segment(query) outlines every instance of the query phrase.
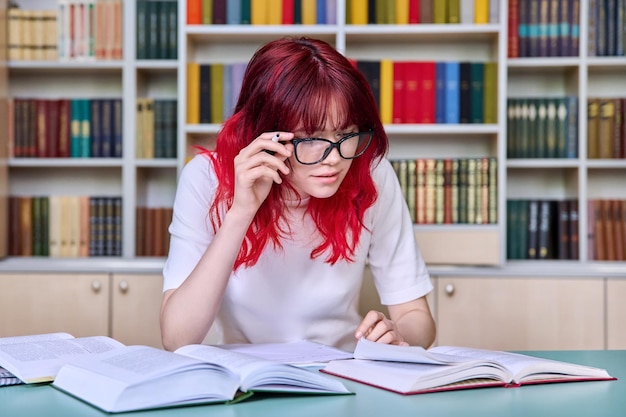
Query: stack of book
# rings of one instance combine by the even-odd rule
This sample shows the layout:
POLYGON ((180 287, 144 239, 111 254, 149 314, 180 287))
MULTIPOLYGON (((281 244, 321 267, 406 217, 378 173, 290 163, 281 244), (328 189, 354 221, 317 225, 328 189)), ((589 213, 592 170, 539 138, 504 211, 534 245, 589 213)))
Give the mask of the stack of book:
POLYGON ((624 120, 626 119, 626 98, 589 98, 587 104, 587 157, 591 159, 622 159, 626 158, 626 124, 624 120))

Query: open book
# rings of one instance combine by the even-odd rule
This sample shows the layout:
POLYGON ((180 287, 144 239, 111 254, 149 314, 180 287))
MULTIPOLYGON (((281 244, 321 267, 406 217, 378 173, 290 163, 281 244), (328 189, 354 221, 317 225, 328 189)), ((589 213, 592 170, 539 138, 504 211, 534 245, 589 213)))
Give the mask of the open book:
POLYGON ((82 357, 62 367, 52 385, 57 388, 105 411, 117 412, 202 403, 224 402, 246 398, 254 392, 306 393, 311 394, 350 394, 340 381, 329 378, 319 372, 267 360, 213 346, 203 345, 189 345, 172 352, 145 346, 131 346, 87 357, 82 357))
POLYGON ((173 352, 146 346, 127 346, 111 338, 103 336, 76 338, 66 332, 38 335, 0 338, 0 367, 4 367, 11 375, 26 383, 48 382, 53 381, 53 386, 101 409, 110 412, 117 412, 203 403, 239 401, 258 391, 288 393, 325 394, 350 394, 340 381, 314 371, 264 359, 214 346, 200 345, 187 345, 173 352))
POLYGON ((50 333, 43 334, 0 338, 0 366, 24 383, 32 383, 51 382, 64 364, 75 358, 92 354, 121 348, 125 345, 109 337, 100 336, 77 338, 67 333, 50 333))
POLYGON ((360 339, 354 353, 354 359, 329 362, 321 371, 327 373, 403 394, 412 394, 494 386, 508 386, 575 381, 613 380, 606 370, 575 364, 545 359, 516 353, 459 347, 441 346, 426 350, 420 347, 387 345, 360 339))

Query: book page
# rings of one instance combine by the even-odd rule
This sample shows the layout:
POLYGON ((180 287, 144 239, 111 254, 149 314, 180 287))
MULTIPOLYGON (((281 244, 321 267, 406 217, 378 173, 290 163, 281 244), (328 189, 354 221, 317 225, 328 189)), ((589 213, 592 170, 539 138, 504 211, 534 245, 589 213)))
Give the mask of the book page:
POLYGON ((317 365, 328 362, 332 360, 349 359, 353 357, 352 353, 311 341, 302 340, 292 342, 280 343, 242 344, 236 344, 218 345, 219 348, 246 354, 274 362, 290 364, 300 366, 308 366, 317 365))
POLYGON ((610 378, 610 376, 605 370, 581 365, 551 360, 517 353, 479 349, 447 346, 441 346, 430 349, 433 351, 471 358, 488 360, 500 363, 508 369, 514 376, 514 381, 520 383, 526 380, 563 379, 569 377, 610 378))
POLYGON ((78 358, 63 366, 54 382, 53 386, 84 400, 106 411, 124 411, 203 402, 210 402, 231 400, 237 391, 239 384, 239 377, 224 367, 148 346, 130 346, 95 355, 89 355, 78 358))
POLYGON ((482 361, 489 360, 486 358, 474 358, 458 355, 451 351, 441 351, 433 349, 426 350, 419 346, 399 346, 373 342, 363 338, 362 337, 357 344, 354 354, 354 359, 363 359, 383 361, 403 362, 427 364, 440 365, 447 365, 474 362, 478 359, 482 361))
POLYGON ((103 336, 80 338, 63 338, 22 343, 4 344, 0 345, 0 365, 17 377, 27 383, 52 381, 60 368, 72 358, 116 349, 125 346, 119 342, 111 338, 103 336))
POLYGON ((75 338, 71 334, 59 332, 59 333, 36 334, 34 335, 17 336, 0 338, 0 345, 3 345, 19 343, 27 343, 46 340, 71 339, 75 338))
POLYGON ((207 345, 189 345, 178 349, 175 353, 187 356, 211 363, 217 363, 240 375, 242 391, 252 390, 314 392, 327 392, 346 393, 350 392, 339 382, 328 378, 316 372, 288 365, 269 361, 246 354, 207 345))

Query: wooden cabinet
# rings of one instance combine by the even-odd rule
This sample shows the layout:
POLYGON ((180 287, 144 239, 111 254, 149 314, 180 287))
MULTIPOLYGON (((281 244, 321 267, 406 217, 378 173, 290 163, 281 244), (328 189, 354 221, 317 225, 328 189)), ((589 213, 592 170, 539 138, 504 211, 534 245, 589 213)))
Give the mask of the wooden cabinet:
MULTIPOLYGON (((604 316, 604 280, 595 278, 513 277, 483 277, 437 277, 436 299, 438 332, 437 345, 458 345, 503 350, 546 349, 603 349, 605 337, 604 316)), ((622 285, 622 296, 626 295, 626 285, 622 285)), ((622 308, 622 317, 626 317, 626 309, 622 308)))
POLYGON ((67 332, 77 337, 100 335, 108 335, 126 344, 142 344, 161 347, 159 323, 159 312, 161 299, 162 279, 160 275, 116 274, 94 273, 66 273, 62 274, 40 273, 2 273, 0 279, 0 337, 53 332, 67 332))
POLYGON ((109 333, 109 298, 110 288, 109 275, 101 273, 90 274, 70 273, 59 274, 43 273, 5 273, 0 276, 0 337, 53 332, 67 332, 77 337, 97 335, 105 335, 109 333))
POLYGON ((623 300, 626 300, 626 281, 623 279, 607 279, 607 349, 626 349, 626 305, 623 300))
POLYGON ((160 333, 159 316, 163 284, 161 275, 141 274, 114 274, 112 278, 111 296, 111 336, 116 339, 128 345, 135 344, 142 344, 157 347, 162 347, 160 333))

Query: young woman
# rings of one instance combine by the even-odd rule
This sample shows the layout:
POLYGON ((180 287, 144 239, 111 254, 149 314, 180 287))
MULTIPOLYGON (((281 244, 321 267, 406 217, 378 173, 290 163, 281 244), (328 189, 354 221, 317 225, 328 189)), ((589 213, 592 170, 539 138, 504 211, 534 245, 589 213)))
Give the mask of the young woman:
POLYGON ((425 296, 433 287, 415 241, 411 220, 393 169, 385 157, 389 143, 379 117, 376 103, 365 77, 327 42, 306 38, 274 40, 260 48, 249 62, 234 115, 225 122, 214 151, 204 151, 187 164, 181 175, 174 205, 169 256, 164 268, 164 294, 161 312, 162 342, 170 351, 183 345, 202 342, 212 326, 220 326, 224 343, 269 343, 306 339, 351 350, 360 336, 381 343, 429 346, 435 338, 435 325, 425 296), (366 261, 372 271, 381 302, 388 306, 389 317, 372 310, 362 319, 357 312, 361 284, 366 261))

